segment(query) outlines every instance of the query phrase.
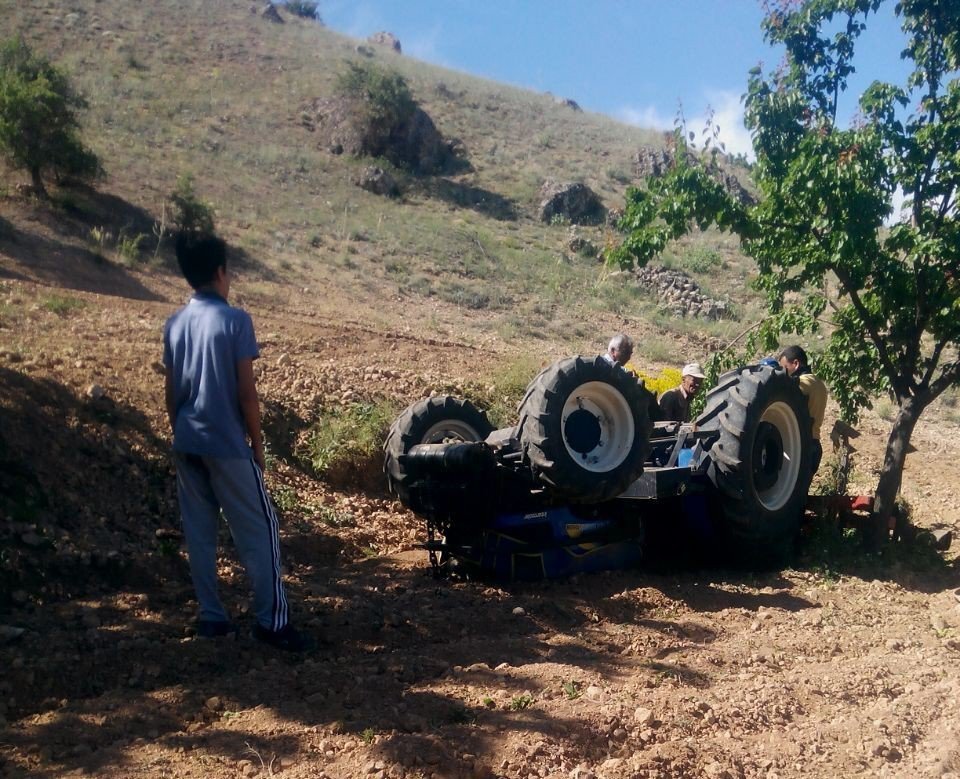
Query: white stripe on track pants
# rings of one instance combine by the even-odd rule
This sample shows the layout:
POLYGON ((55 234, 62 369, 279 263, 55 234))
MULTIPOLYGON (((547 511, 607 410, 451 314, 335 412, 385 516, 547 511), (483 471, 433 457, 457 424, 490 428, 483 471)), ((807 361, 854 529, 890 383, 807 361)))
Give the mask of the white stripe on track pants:
POLYGON ((288 608, 280 573, 279 522, 265 487, 261 471, 253 459, 218 458, 174 452, 177 475, 178 495, 192 578, 200 608, 200 620, 220 621, 229 619, 218 595, 216 563, 219 514, 221 507, 253 591, 253 611, 261 627, 276 631, 288 624, 288 608))

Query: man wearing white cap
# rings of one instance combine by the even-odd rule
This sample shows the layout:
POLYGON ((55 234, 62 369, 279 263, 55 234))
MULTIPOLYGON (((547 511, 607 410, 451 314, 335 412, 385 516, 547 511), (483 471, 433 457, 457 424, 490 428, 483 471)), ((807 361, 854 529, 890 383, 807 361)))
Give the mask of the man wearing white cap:
POLYGON ((705 377, 700 365, 694 362, 684 366, 681 373, 682 378, 679 386, 662 394, 659 400, 661 416, 664 420, 684 422, 690 422, 690 407, 692 399, 697 395, 705 377))

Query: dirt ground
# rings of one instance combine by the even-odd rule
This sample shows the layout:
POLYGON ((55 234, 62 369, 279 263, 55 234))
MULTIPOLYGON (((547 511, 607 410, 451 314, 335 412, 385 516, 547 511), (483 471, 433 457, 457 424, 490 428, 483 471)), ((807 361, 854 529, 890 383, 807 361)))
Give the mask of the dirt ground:
MULTIPOLYGON (((404 403, 469 380, 511 354, 512 345, 473 338, 467 321, 444 337, 427 337, 409 320, 390 326, 308 290, 278 294, 268 306, 248 298, 261 341, 260 386, 276 456, 269 486, 285 505, 281 534, 295 621, 327 641, 306 656, 289 656, 257 645, 246 635, 204 641, 191 634, 195 607, 179 536, 158 365, 162 322, 186 296, 182 284, 158 274, 130 274, 121 289, 81 293, 38 284, 8 258, 0 260, 0 452, 3 591, 0 602, 0 777, 513 777, 710 777, 960 777, 960 589, 953 551, 943 559, 925 548, 895 549, 867 558, 850 538, 836 537, 829 555, 815 529, 791 570, 755 575, 718 570, 620 571, 546 583, 501 586, 433 579, 423 551, 424 525, 390 498, 377 474, 358 474, 353 488, 314 480, 288 464, 283 447, 318 407, 386 397, 404 403)), ((960 478, 960 442, 932 417, 919 424, 903 487, 919 526, 960 528, 954 488, 960 478)), ((857 490, 871 490, 885 440, 885 423, 868 418, 857 443, 857 490)), ((227 540, 221 562, 225 594, 244 628, 250 625, 242 574, 227 540)))

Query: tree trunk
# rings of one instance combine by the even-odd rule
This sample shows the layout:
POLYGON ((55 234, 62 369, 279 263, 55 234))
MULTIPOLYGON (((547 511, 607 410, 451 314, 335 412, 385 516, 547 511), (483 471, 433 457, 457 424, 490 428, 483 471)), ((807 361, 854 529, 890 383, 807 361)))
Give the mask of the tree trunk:
POLYGON ((901 487, 903 469, 910 440, 916 424, 922 412, 932 399, 928 397, 914 397, 903 400, 889 435, 882 468, 875 495, 873 521, 869 540, 874 546, 886 539, 897 496, 901 487))
POLYGON ((30 169, 32 184, 36 196, 44 199, 48 199, 48 194, 43 182, 41 175, 40 168, 37 166, 30 169))

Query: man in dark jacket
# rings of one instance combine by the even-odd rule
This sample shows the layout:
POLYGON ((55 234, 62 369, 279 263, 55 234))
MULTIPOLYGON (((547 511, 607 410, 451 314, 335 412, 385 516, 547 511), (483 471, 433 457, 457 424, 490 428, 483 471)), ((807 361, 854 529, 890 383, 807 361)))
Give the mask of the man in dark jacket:
POLYGON ((679 386, 662 394, 659 400, 660 416, 663 420, 689 422, 691 416, 690 407, 692 399, 697 395, 704 380, 705 376, 699 364, 694 362, 684 366, 681 374, 682 378, 679 386))

